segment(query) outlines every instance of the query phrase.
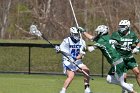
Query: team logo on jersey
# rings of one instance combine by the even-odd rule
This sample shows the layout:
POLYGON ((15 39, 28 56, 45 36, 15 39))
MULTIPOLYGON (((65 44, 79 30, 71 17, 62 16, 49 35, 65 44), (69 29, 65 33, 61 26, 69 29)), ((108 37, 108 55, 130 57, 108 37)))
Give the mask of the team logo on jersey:
POLYGON ((121 41, 125 41, 130 42, 134 40, 132 39, 131 39, 121 38, 121 41))
POLYGON ((81 45, 69 45, 69 48, 81 48, 81 45))

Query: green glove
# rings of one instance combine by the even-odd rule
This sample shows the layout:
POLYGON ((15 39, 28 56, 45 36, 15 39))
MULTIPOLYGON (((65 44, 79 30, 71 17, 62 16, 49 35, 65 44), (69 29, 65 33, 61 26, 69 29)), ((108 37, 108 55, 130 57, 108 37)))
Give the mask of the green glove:
POLYGON ((78 27, 78 31, 79 31, 82 33, 87 31, 83 28, 81 27, 78 27))

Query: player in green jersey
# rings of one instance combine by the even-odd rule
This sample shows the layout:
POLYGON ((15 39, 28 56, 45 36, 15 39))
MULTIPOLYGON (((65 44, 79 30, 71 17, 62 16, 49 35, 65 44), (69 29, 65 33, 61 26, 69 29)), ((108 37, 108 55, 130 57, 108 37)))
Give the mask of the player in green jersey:
MULTIPOLYGON (((115 50, 109 42, 110 38, 110 36, 108 34, 109 28, 107 26, 103 25, 99 25, 96 29, 95 31, 97 32, 97 36, 95 36, 95 37, 87 33, 83 28, 79 27, 79 31, 83 33, 87 38, 96 42, 94 45, 96 47, 100 49, 103 54, 106 58, 109 64, 115 68, 115 74, 113 75, 108 75, 107 77, 107 81, 112 84, 117 84, 124 88, 131 93, 137 93, 133 90, 132 86, 131 86, 127 83, 124 82, 124 72, 125 66, 122 58, 118 52, 117 53, 116 48, 115 50)), ((90 49, 90 50, 94 50, 94 47, 93 47, 91 48, 90 49)))
MULTIPOLYGON (((119 26, 118 31, 113 32, 111 38, 113 40, 110 40, 110 43, 113 44, 113 45, 119 53, 120 53, 124 60, 126 67, 126 73, 127 71, 127 70, 131 69, 135 75, 139 86, 140 86, 140 72, 138 68, 138 64, 137 64, 135 59, 132 53, 136 53, 139 52, 140 48, 140 45, 139 40, 134 31, 132 31, 132 29, 130 27, 130 21, 128 20, 122 20, 119 22, 119 26), (137 46, 133 49, 132 49, 134 44, 135 45, 137 46)), ((126 80, 127 75, 125 72, 125 82, 126 80)))

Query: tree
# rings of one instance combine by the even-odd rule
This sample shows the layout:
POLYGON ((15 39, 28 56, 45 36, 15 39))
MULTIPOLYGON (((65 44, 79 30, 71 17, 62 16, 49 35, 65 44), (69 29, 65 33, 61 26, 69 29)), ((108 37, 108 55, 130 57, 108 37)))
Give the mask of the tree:
POLYGON ((8 17, 11 5, 11 0, 3 0, 1 4, 1 16, 2 16, 0 20, 1 20, 2 24, 1 22, 1 34, 0 32, 1 35, 2 40, 3 39, 5 35, 6 30, 8 25, 8 17))

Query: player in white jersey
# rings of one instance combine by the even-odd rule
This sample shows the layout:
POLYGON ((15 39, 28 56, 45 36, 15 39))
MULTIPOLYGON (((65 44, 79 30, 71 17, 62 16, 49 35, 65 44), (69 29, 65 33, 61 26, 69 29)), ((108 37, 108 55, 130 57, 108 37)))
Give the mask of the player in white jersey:
MULTIPOLYGON (((87 73, 89 74, 89 68, 84 64, 83 64, 81 59, 82 59, 85 54, 84 50, 86 47, 85 41, 84 40, 80 38, 80 35, 77 28, 75 27, 71 27, 70 30, 70 36, 64 39, 62 43, 60 45, 60 50, 66 53, 67 55, 72 62, 69 61, 67 60, 69 59, 64 56, 63 57, 63 64, 64 72, 67 76, 67 77, 64 83, 62 90, 61 89, 60 93, 66 93, 66 90, 72 81, 75 75, 75 72, 81 72, 78 67, 75 64, 71 63, 74 62, 87 73)), ((89 86, 89 76, 88 78, 85 74, 84 76, 85 89, 85 93, 91 93, 89 86)))

